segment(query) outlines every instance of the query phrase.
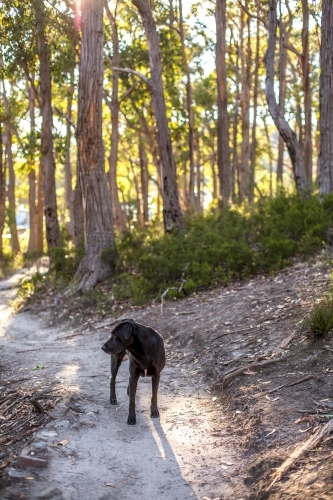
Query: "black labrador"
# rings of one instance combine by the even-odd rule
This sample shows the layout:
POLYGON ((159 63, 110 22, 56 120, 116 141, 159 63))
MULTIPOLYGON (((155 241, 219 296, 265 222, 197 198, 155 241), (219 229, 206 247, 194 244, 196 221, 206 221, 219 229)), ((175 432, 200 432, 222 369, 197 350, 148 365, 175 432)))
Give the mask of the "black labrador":
POLYGON ((124 319, 116 326, 112 332, 111 338, 102 346, 102 350, 108 354, 111 354, 111 372, 110 395, 110 403, 113 405, 117 404, 115 385, 117 373, 127 350, 129 355, 129 384, 127 390, 129 397, 129 413, 127 423, 130 425, 136 425, 135 398, 138 380, 140 376, 152 376, 151 418, 155 418, 159 417, 159 412, 157 406, 157 395, 160 377, 160 374, 165 365, 165 353, 163 337, 154 329, 144 325, 137 323, 131 319, 124 319))

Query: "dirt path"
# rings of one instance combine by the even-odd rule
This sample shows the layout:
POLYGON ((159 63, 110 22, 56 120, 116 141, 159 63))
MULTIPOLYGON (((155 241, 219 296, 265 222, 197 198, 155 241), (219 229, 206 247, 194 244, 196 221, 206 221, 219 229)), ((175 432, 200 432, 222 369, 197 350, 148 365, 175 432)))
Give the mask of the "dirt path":
POLYGON ((108 339, 114 318, 109 316, 102 320, 80 304, 61 302, 54 309, 54 296, 43 297, 32 305, 34 312, 12 315, 10 300, 15 294, 8 283, 0 282, 0 343, 2 347, 0 369, 7 395, 12 385, 21 381, 20 395, 36 396, 48 413, 35 418, 30 407, 26 414, 36 426, 44 424, 33 436, 29 435, 29 419, 26 438, 8 441, 7 426, 13 422, 16 409, 6 411, 4 420, 0 409, 0 489, 0 499, 130 500, 156 497, 163 500, 182 500, 188 498, 203 500, 301 500, 309 499, 330 500, 333 496, 332 462, 333 458, 333 441, 330 436, 303 457, 268 491, 275 471, 293 452, 331 418, 333 406, 333 335, 317 341, 308 335, 302 321, 315 300, 331 288, 331 255, 321 255, 307 263, 299 263, 275 276, 259 276, 249 281, 196 294, 182 300, 165 302, 162 315, 159 303, 129 311, 122 315, 155 327, 164 335, 167 349, 167 366, 163 372, 159 395, 160 421, 149 418, 150 379, 141 378, 138 388, 138 424, 134 428, 126 425, 128 399, 126 394, 128 362, 124 362, 119 375, 117 391, 119 406, 109 406, 109 359, 99 347, 108 339), (9 470, 8 482, 1 481, 1 461, 7 453, 21 454, 9 470), (28 464, 27 458, 46 460, 44 468, 18 468, 20 460, 28 464), (55 327, 66 310, 68 324, 55 327), (221 391, 223 377, 230 377, 229 384, 221 391), (52 396, 52 404, 48 406, 47 396, 52 396), (58 403, 52 411, 55 398, 58 403), (45 368, 33 370, 38 365, 45 368))
POLYGON ((108 404, 109 382, 109 359, 99 347, 107 339, 109 328, 80 333, 83 329, 51 328, 41 319, 28 313, 13 315, 9 302, 15 293, 2 281, 0 291, 0 342, 2 346, 2 361, 10 370, 12 379, 18 376, 23 379, 21 390, 30 391, 47 386, 61 388, 65 397, 56 406, 52 413, 53 419, 28 442, 22 455, 47 460, 47 467, 42 469, 12 467, 9 472, 10 484, 0 493, 0 497, 29 499, 48 498, 72 500, 133 499, 159 498, 167 500, 232 498, 232 478, 239 467, 239 458, 228 434, 224 436, 224 445, 220 447, 224 418, 212 398, 189 369, 174 366, 172 362, 167 363, 161 380, 159 404, 161 416, 160 421, 149 418, 150 379, 140 379, 137 399, 138 423, 134 428, 126 425, 128 400, 126 395, 128 362, 124 362, 118 376, 118 407, 113 407, 108 404), (43 369, 32 371, 36 365, 44 365, 43 369), (215 447, 218 435, 219 447, 215 447))

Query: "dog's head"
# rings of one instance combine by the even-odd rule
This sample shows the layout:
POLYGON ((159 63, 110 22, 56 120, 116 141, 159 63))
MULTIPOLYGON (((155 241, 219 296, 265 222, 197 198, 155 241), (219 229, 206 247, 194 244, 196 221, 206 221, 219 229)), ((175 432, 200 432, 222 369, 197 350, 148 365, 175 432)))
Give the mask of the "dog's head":
POLYGON ((123 351, 133 343, 133 332, 135 325, 134 321, 131 319, 124 319, 116 326, 112 332, 110 339, 101 347, 103 351, 109 354, 117 354, 123 351))

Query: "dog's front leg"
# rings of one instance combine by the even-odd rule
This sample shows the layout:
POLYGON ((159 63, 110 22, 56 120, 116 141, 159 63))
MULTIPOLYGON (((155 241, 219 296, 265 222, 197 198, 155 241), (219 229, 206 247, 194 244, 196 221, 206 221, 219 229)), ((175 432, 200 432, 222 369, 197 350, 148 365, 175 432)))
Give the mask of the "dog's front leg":
POLYGON ((117 404, 116 391, 115 385, 116 383, 116 378, 119 368, 126 353, 125 349, 124 351, 119 354, 112 354, 111 357, 111 372, 110 393, 110 404, 115 405, 117 404))
POLYGON ((132 371, 130 367, 130 371, 129 386, 128 385, 129 393, 129 411, 127 423, 130 425, 135 425, 136 423, 135 401, 136 394, 137 384, 140 374, 140 370, 134 369, 132 371))
POLYGON ((151 409, 151 417, 153 418, 157 418, 159 417, 159 413, 157 405, 157 396, 160 378, 160 374, 155 374, 157 375, 152 376, 152 390, 151 409))

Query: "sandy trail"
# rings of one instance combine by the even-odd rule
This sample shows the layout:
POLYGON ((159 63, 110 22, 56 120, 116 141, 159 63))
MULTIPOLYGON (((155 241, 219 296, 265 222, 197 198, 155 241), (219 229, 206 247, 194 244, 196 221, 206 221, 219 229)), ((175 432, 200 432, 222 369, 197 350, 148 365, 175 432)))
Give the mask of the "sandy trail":
POLYGON ((57 385, 63 389, 65 397, 55 408, 52 420, 30 440, 24 451, 26 455, 48 459, 46 469, 20 469, 14 466, 11 470, 11 484, 0 493, 0 498, 22 498, 29 499, 48 498, 72 500, 136 499, 157 498, 166 500, 201 499, 237 499, 233 494, 233 476, 239 468, 240 458, 226 429, 227 424, 220 409, 201 385, 190 364, 186 369, 172 365, 170 360, 162 373, 159 395, 160 419, 151 419, 149 413, 151 389, 151 378, 141 378, 138 386, 137 399, 137 425, 132 427, 126 424, 128 405, 126 391, 128 376, 128 361, 124 362, 118 374, 117 385, 118 406, 114 407, 109 404, 109 384, 110 358, 99 348, 109 335, 107 327, 85 335, 80 330, 49 327, 41 318, 25 313, 13 315, 10 301, 16 293, 10 287, 16 281, 2 282, 0 288, 0 341, 2 348, 2 359, 15 376, 25 379, 22 383, 23 389, 57 385), (32 371, 37 364, 44 364, 44 369, 32 371))

